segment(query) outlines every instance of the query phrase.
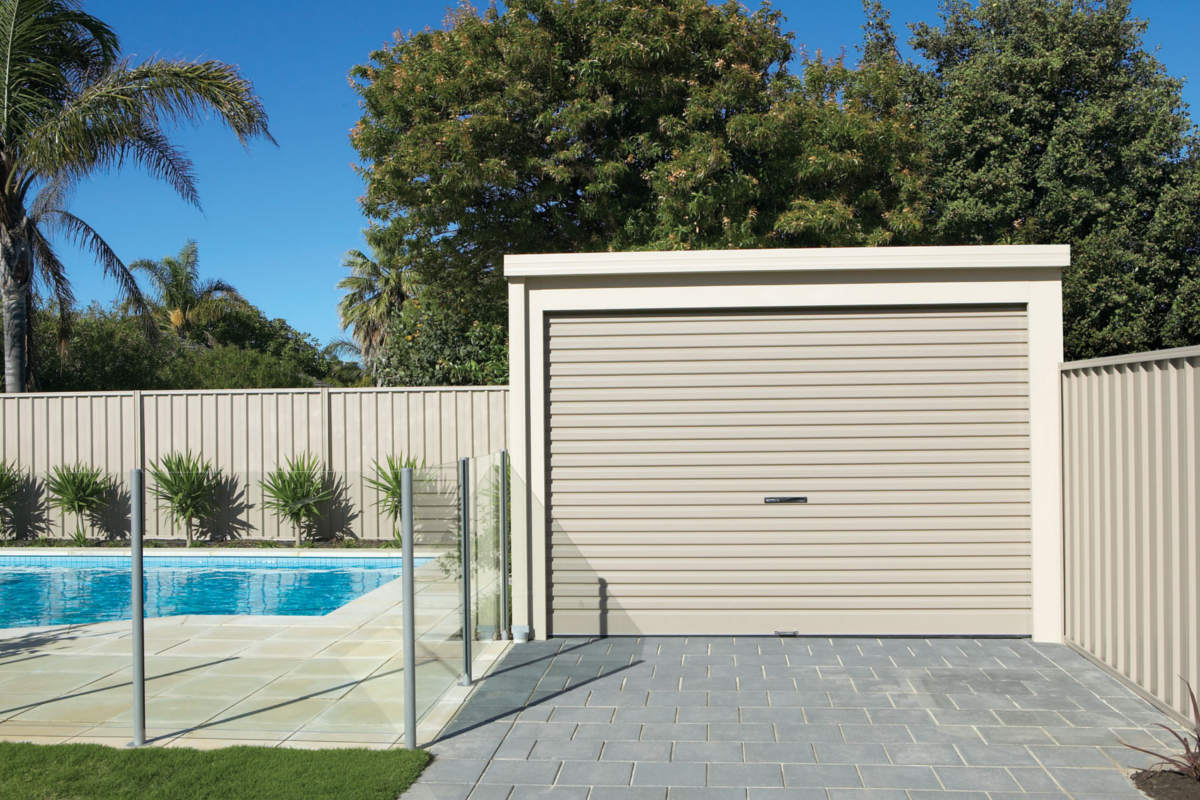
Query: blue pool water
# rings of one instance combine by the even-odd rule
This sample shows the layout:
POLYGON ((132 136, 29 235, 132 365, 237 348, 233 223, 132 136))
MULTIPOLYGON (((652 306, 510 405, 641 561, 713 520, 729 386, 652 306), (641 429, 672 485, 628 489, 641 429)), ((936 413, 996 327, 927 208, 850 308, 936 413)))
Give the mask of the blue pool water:
MULTIPOLYGON (((372 590, 402 576, 400 558, 249 557, 146 557, 144 561, 146 617, 198 614, 323 615, 372 590)), ((0 556, 0 627, 65 624, 130 619, 130 563, 128 557, 0 556)), ((416 559, 417 566, 429 559, 416 559)))

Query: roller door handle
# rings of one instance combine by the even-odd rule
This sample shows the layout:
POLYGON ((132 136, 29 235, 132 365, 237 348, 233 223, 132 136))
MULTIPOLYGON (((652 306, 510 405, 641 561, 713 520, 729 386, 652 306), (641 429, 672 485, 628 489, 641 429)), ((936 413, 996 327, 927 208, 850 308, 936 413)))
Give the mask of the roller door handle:
POLYGON ((805 496, 769 496, 764 498, 764 503, 769 504, 787 503, 792 504, 806 504, 809 499, 805 496))

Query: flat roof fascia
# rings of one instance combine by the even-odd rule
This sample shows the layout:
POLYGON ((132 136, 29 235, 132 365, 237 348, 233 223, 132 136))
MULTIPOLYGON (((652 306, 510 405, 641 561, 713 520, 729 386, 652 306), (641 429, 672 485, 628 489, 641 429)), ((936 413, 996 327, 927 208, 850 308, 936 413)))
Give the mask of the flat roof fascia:
POLYGON ((1070 245, 952 246, 669 251, 540 254, 505 255, 504 274, 507 278, 574 276, 700 274, 765 272, 815 272, 879 270, 884 271, 943 269, 1064 268, 1070 264, 1070 245))

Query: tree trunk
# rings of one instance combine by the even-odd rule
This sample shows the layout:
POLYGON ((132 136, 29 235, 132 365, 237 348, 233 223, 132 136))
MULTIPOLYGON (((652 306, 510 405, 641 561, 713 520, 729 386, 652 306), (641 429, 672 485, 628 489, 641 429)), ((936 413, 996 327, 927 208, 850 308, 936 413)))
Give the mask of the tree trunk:
POLYGON ((28 234, 28 219, 22 216, 15 223, 0 229, 0 304, 3 316, 3 332, 5 391, 9 393, 26 391, 28 313, 28 298, 32 281, 33 256, 28 234))
POLYGON ((12 288, 5 282, 0 291, 3 311, 4 369, 5 391, 10 393, 26 391, 27 340, 26 331, 28 323, 27 286, 12 288))

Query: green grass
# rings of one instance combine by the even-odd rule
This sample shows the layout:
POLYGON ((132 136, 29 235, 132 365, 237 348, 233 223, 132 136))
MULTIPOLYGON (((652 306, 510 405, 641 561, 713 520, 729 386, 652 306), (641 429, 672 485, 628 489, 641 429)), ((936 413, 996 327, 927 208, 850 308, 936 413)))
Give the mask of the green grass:
POLYGON ((347 749, 307 750, 239 746, 206 751, 178 748, 119 749, 89 744, 40 745, 0 742, 0 800, 175 800, 393 800, 412 784, 432 757, 424 751, 347 749))

